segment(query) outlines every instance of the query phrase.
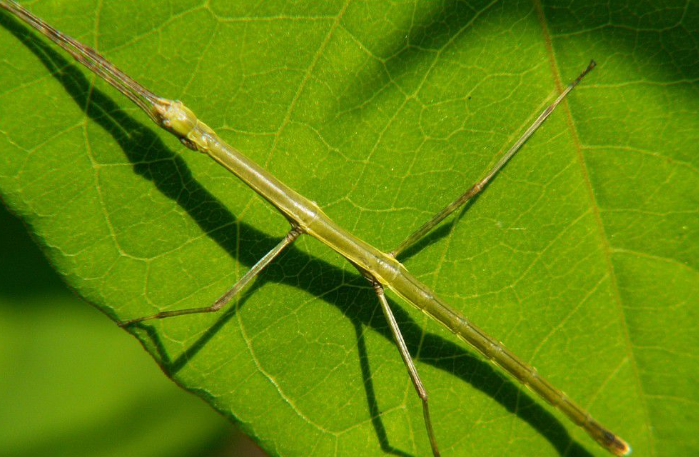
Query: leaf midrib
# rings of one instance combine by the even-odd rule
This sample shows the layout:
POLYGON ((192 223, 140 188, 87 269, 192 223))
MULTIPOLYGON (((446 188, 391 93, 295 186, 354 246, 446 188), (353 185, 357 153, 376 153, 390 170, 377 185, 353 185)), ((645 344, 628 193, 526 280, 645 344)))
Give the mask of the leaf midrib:
MULTIPOLYGON (((564 103, 564 110, 572 141, 581 176, 585 186, 590 209, 594 218, 599 245, 603 253, 604 261, 610 280, 610 288, 613 301, 615 303, 628 358, 631 362, 635 384, 645 419, 646 431, 650 455, 656 455, 651 432, 652 424, 639 372, 638 362, 631 343, 628 324, 624 311, 617 278, 611 256, 611 244, 605 229, 589 175, 589 171, 582 153, 582 147, 579 134, 567 99, 564 103)), ((545 14, 540 0, 533 0, 538 20, 540 24, 553 78, 559 93, 564 87, 560 70, 555 54, 545 14)))

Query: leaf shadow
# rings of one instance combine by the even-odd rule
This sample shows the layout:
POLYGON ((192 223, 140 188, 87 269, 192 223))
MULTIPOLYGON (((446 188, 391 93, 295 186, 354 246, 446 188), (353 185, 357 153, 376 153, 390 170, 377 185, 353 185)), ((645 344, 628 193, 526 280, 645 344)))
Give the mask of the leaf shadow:
MULTIPOLYGON (((277 241, 250 225, 239 221, 225 206, 194 178, 184 160, 168 148, 154 131, 124 112, 109 96, 94 87, 79 69, 46 44, 31 31, 5 14, 0 14, 0 25, 21 41, 41 62, 91 120, 99 125, 112 136, 133 166, 135 174, 151 182, 164 195, 179 205, 204 232, 232 257, 251 268, 277 241), (254 249, 238 251, 235 235, 219 228, 238 224, 240 238, 259 240, 254 249)), ((368 408, 372 416, 372 424, 384 451, 399 456, 409 455, 390 445, 377 402, 362 330, 365 326, 392 342, 391 333, 380 312, 376 312, 378 305, 375 295, 364 279, 307 254, 292 245, 278 260, 279 264, 296 270, 298 265, 305 266, 297 276, 291 278, 279 269, 271 269, 246 292, 239 304, 220 315, 196 342, 176 357, 170 356, 158 333, 152 326, 140 325, 145 332, 134 332, 145 347, 153 350, 166 373, 174 375, 203 348, 206 344, 237 312, 254 291, 267 282, 280 283, 305 290, 339 309, 354 324, 368 408), (349 284, 356 293, 331 292, 326 284, 349 284), (374 306, 357 306, 357 303, 374 303, 374 306)), ((420 361, 452 375, 488 396, 529 425, 552 445, 561 456, 588 456, 592 455, 572 438, 559 418, 531 398, 519 385, 504 377, 489 364, 460 346, 436 334, 428 333, 391 299, 391 305, 411 354, 420 354, 420 361)), ((220 411, 228 417, 235 420, 230 411, 220 411)))
POLYGON ((455 216, 450 216, 453 220, 444 222, 436 228, 429 232, 417 242, 406 249, 397 256, 402 262, 403 262, 412 257, 421 251, 436 243, 445 237, 450 235, 453 230, 455 225, 465 216, 468 211, 477 201, 481 194, 478 194, 465 203, 455 216))
POLYGON ((4 203, 0 195, 0 253, 0 298, 10 301, 22 299, 22 306, 47 306, 49 301, 37 300, 24 301, 24 298, 46 294, 61 293, 65 288, 57 272, 46 263, 46 258, 32 239, 26 223, 13 213, 4 203))

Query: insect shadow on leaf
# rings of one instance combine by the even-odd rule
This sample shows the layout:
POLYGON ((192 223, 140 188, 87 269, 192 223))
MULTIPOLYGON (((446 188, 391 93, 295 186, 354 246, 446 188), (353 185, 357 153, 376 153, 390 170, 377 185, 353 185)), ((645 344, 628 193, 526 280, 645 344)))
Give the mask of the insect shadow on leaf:
MULTIPOLYGON (((44 43, 24 26, 2 13, 0 17, 0 25, 20 40, 37 57, 86 115, 113 137, 131 163, 136 174, 150 181, 163 195, 177 203, 205 233, 233 258, 250 268, 277 240, 239 220, 194 177, 183 159, 170 150, 152 130, 123 111, 109 96, 94 87, 77 67, 44 43), (238 250, 234 231, 220 229, 238 224, 240 239, 257 240, 254 250, 238 250)), ((292 245, 276 261, 279 267, 267 270, 236 304, 220 315, 195 343, 175 357, 168 354, 157 332, 152 326, 139 324, 132 330, 145 346, 157 354, 158 361, 169 375, 174 376, 241 308, 249 297, 265 283, 280 283, 305 290, 339 309, 355 325, 358 348, 368 407, 372 416, 372 424, 384 451, 396 455, 408 455, 390 445, 381 417, 372 381, 370 364, 362 334, 363 327, 368 327, 392 342, 392 336, 388 326, 378 309, 374 294, 363 278, 309 255, 292 245), (353 293, 330 292, 324 284, 351 284, 353 293), (290 267, 295 272, 298 265, 307 265, 293 280, 283 270, 290 267), (316 281, 320 275, 324 276, 324 281, 316 281)), ((459 345, 432 333, 427 333, 401 308, 393 304, 393 309, 411 354, 416 354, 420 345, 420 361, 451 374, 487 395, 528 424, 549 441, 562 456, 590 456, 588 452, 571 438, 559 419, 527 395, 519 385, 505 378, 489 364, 459 345)))

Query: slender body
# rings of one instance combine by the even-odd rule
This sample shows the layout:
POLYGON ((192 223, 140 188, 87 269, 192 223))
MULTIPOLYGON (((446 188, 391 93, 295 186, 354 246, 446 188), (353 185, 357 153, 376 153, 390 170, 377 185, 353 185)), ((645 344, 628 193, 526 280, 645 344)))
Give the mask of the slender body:
POLYGON ((500 343, 452 309, 406 269, 399 261, 358 238, 341 227, 326 215, 316 204, 287 186, 220 138, 210 127, 198 120, 193 113, 178 101, 169 101, 163 101, 167 107, 162 111, 165 118, 164 127, 183 140, 185 145, 208 155, 242 180, 259 194, 275 206, 303 232, 316 238, 357 266, 362 271, 368 272, 378 281, 443 325, 555 407, 559 409, 575 423, 585 429, 596 441, 616 455, 626 455, 630 449, 627 444, 592 418, 589 414, 538 374, 537 370, 523 362, 500 343))
POLYGON ((415 277, 396 258, 396 254, 422 236, 454 210, 480 191, 551 113, 562 99, 594 66, 594 62, 545 110, 521 138, 483 179, 431 220, 390 254, 381 251, 345 230, 323 213, 316 203, 301 195, 221 139, 216 133, 180 102, 158 97, 119 70, 95 51, 56 30, 13 1, 0 0, 0 5, 37 29, 141 107, 155 123, 173 134, 187 147, 204 153, 234 174, 281 212, 291 223, 292 229, 284 240, 241 279, 237 285, 210 307, 166 312, 121 323, 126 325, 152 318, 160 318, 192 313, 217 311, 224 305, 280 252, 302 234, 311 235, 344 257, 359 269, 374 285, 415 386, 423 402, 424 415, 434 455, 439 455, 427 407, 427 396, 383 294, 383 288, 387 287, 443 325, 555 407, 588 432, 593 439, 615 455, 627 455, 631 448, 619 437, 598 423, 584 410, 540 376, 534 368, 524 363, 502 345, 451 308, 415 277))

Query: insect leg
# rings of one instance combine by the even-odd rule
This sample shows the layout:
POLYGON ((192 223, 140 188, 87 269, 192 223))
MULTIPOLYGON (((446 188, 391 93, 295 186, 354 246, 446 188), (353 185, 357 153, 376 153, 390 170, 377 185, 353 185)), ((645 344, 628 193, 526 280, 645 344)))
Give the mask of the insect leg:
POLYGON ((430 416, 427 391, 424 387, 404 340, 397 322, 391 310, 385 295, 383 286, 367 272, 361 272, 372 284, 381 304, 382 310, 391 330, 392 335, 416 391, 422 402, 424 421, 429 438, 432 451, 434 457, 438 457, 440 455, 430 416))
POLYGON ((446 206, 428 221, 404 240, 399 246, 389 253, 395 257, 422 238, 443 220, 470 200, 482 191, 492 179, 507 163, 544 122, 569 93, 596 65, 594 59, 583 72, 572 82, 565 89, 537 118, 522 135, 498 161, 488 172, 483 178, 473 185, 464 193, 455 200, 446 206))
POLYGON ((235 285, 219 298, 210 306, 204 307, 160 312, 156 314, 137 318, 125 321, 119 323, 119 326, 123 327, 147 320, 171 317, 190 314, 216 312, 226 305, 235 296, 254 278, 275 258, 288 246, 292 244, 303 232, 294 226, 287 234, 283 240, 256 263, 235 285))

